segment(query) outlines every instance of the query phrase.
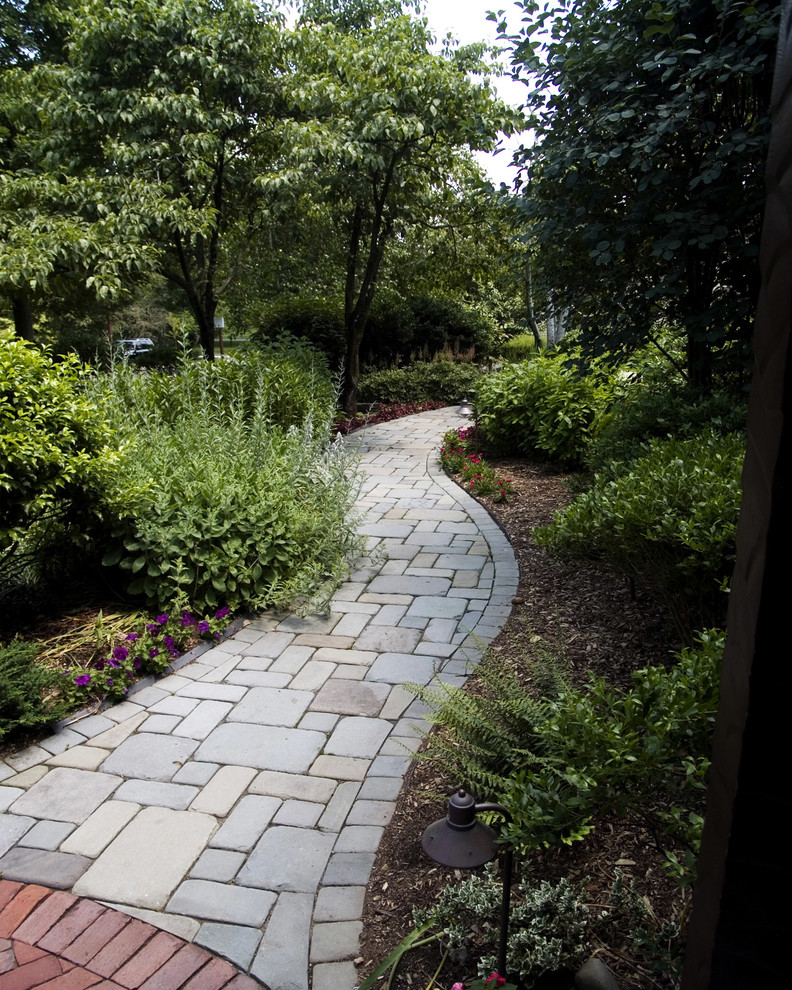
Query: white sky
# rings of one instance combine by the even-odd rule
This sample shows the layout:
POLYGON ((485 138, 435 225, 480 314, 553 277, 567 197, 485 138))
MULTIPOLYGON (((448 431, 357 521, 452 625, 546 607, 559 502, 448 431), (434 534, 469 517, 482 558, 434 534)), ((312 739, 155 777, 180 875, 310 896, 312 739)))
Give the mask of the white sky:
MULTIPOLYGON (((463 44, 482 41, 493 44, 497 43, 497 23, 486 18, 488 10, 504 10, 509 29, 515 34, 520 24, 522 10, 509 0, 424 0, 424 13, 431 29, 440 39, 450 32, 463 44)), ((504 150, 497 156, 482 154, 477 157, 489 176, 496 184, 502 181, 512 184, 516 171, 509 166, 512 157, 511 148, 520 146, 522 139, 517 135, 504 143, 504 150)), ((506 77, 495 80, 495 88, 500 98, 516 107, 520 107, 525 95, 525 86, 506 77)))

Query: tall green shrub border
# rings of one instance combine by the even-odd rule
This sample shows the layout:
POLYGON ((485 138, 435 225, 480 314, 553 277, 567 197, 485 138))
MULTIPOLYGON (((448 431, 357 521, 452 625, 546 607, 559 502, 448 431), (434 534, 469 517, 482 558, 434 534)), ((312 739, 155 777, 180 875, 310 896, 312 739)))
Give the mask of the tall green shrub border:
POLYGON ((509 365, 482 380, 477 393, 477 409, 478 421, 491 441, 505 453, 540 454, 563 464, 574 465, 582 461, 588 444, 611 401, 613 393, 612 381, 606 372, 598 367, 583 372, 571 363, 569 356, 560 354, 542 354, 531 361, 509 365))
POLYGON ((482 373, 476 365, 468 363, 458 363, 447 361, 417 362, 403 368, 367 372, 361 376, 359 388, 359 400, 364 403, 375 402, 394 403, 436 400, 452 405, 460 403, 465 397, 472 397, 482 379, 482 373))
POLYGON ((736 528, 741 498, 741 471, 745 445, 744 435, 708 433, 683 440, 654 439, 645 446, 643 455, 629 465, 613 462, 595 478, 591 488, 556 516, 552 524, 534 530, 535 540, 563 558, 582 557, 603 560, 658 592, 667 603, 682 632, 689 635, 691 629, 706 622, 722 622, 726 603, 723 588, 730 578, 735 555, 736 528))
POLYGON ((197 611, 208 611, 223 603, 235 609, 285 604, 329 580, 338 580, 355 540, 352 514, 356 481, 344 449, 328 443, 336 399, 333 385, 322 364, 313 367, 303 346, 285 344, 232 361, 187 365, 178 375, 141 375, 121 367, 97 385, 97 401, 103 401, 113 422, 131 450, 129 468, 117 485, 117 521, 103 561, 128 573, 130 592, 144 595, 150 605, 161 609, 174 599, 184 597, 197 611))

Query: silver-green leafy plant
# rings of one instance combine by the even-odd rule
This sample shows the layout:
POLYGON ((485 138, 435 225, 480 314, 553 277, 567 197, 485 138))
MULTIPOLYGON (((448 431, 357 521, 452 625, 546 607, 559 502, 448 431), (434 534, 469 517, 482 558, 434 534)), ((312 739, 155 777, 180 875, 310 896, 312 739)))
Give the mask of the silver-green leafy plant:
MULTIPOLYGON (((565 878, 555 885, 545 881, 533 882, 529 871, 522 880, 515 895, 511 911, 507 949, 507 973, 517 974, 528 987, 544 973, 557 970, 578 960, 586 952, 589 912, 581 893, 565 878)), ((480 875, 472 875, 463 881, 446 886, 434 908, 414 911, 414 921, 420 926, 430 919, 442 930, 452 952, 465 948, 480 954, 477 973, 483 977, 490 974, 496 966, 495 955, 486 950, 498 944, 502 884, 491 865, 480 875)))
POLYGON ((186 364, 177 375, 143 374, 119 366, 96 386, 96 398, 103 403, 129 452, 129 467, 117 481, 117 493, 134 492, 133 508, 120 511, 103 563, 129 572, 129 591, 144 595, 151 606, 160 607, 181 595, 198 611, 209 611, 221 604, 234 608, 258 608, 290 600, 340 576, 355 542, 352 518, 356 485, 352 462, 342 445, 329 442, 335 392, 322 366, 311 366, 304 349, 285 347, 227 362, 186 364))

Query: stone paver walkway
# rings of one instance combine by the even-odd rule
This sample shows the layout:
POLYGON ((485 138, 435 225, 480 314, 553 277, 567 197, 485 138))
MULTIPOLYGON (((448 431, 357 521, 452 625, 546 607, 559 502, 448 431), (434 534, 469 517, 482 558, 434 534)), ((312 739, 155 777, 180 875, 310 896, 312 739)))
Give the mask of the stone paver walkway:
POLYGON ((383 829, 391 817, 424 710, 401 683, 461 682, 508 617, 519 574, 508 540, 484 509, 446 478, 435 459, 440 437, 451 426, 464 425, 454 409, 443 409, 368 428, 349 440, 360 451, 362 531, 371 554, 335 593, 329 613, 302 618, 266 613, 193 661, 153 683, 141 685, 124 703, 61 727, 56 734, 0 763, 0 869, 5 880, 38 884, 107 905, 223 957, 272 990, 350 990, 356 983, 355 967, 365 889, 383 829))

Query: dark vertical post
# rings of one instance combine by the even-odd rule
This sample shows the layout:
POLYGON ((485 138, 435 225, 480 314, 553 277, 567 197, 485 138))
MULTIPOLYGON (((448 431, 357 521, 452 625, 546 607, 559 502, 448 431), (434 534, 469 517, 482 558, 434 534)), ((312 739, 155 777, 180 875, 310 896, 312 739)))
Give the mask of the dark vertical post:
POLYGON ((766 990, 791 986, 789 881, 792 873, 792 843, 789 832, 792 810, 787 764, 792 683, 789 616, 792 593, 792 507, 789 480, 792 476, 792 352, 789 347, 792 318, 792 46, 790 42, 791 0, 785 0, 773 93, 774 118, 767 168, 767 199, 761 249, 762 285, 755 328, 755 367, 749 411, 747 450, 743 473, 743 503, 738 530, 736 567, 732 585, 722 679, 706 817, 683 976, 683 990, 766 990))

